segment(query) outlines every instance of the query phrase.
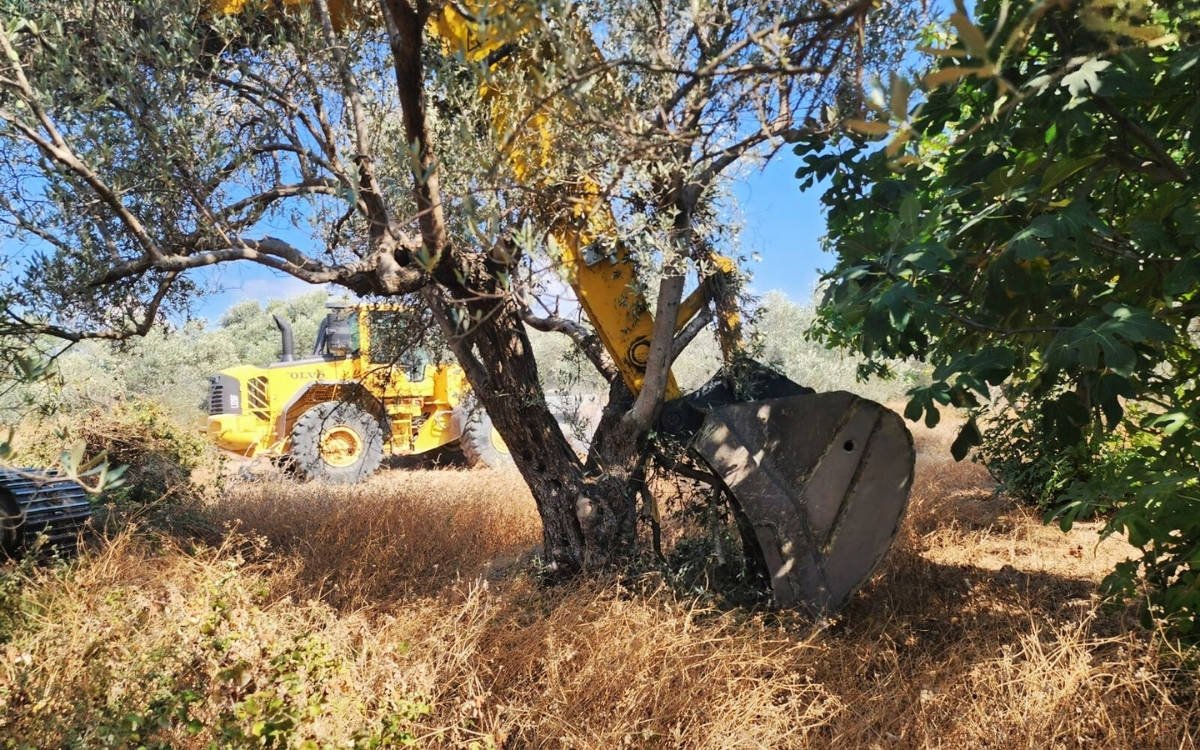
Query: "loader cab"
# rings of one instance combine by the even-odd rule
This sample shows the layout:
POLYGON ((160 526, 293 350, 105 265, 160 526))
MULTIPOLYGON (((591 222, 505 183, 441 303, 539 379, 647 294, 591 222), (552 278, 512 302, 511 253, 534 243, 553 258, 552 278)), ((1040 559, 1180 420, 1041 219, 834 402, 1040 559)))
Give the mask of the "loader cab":
POLYGON ((436 363, 426 347, 421 344, 419 335, 413 330, 411 322, 403 309, 395 306, 373 306, 363 310, 362 317, 366 345, 365 352, 369 364, 373 366, 389 366, 399 368, 412 383, 424 380, 427 365, 436 363))
POLYGON ((389 304, 353 305, 347 302, 333 301, 327 304, 329 311, 320 325, 312 355, 327 361, 363 357, 365 364, 376 367, 395 367, 404 372, 410 381, 417 382, 424 380, 427 366, 438 363, 426 346, 415 340, 422 338, 413 330, 403 308, 389 304))

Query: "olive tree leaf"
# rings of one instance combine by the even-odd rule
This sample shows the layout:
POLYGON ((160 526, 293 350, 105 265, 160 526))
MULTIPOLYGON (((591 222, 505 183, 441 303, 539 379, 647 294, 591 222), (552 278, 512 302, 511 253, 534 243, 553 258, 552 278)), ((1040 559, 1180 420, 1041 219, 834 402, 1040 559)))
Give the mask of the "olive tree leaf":
POLYGON ((873 136, 885 135, 891 132, 891 124, 881 121, 869 121, 855 118, 845 120, 843 124, 852 131, 866 135, 873 136))
POLYGON ((961 12, 955 12, 950 16, 950 20, 958 34, 959 39, 967 51, 975 58, 986 59, 988 55, 986 38, 981 30, 973 23, 967 15, 961 12))

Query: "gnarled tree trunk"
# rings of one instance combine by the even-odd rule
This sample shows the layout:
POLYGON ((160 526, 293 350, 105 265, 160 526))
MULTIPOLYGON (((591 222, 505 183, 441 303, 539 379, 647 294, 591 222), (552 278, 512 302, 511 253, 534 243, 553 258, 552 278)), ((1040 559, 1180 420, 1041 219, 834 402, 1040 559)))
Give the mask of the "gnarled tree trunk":
POLYGON ((428 13, 427 4, 418 2, 416 8, 403 0, 383 0, 407 139, 418 149, 420 173, 414 171, 414 189, 422 243, 433 261, 429 270, 435 284, 424 292, 480 402, 511 449, 514 461, 531 491, 543 523, 544 554, 549 567, 561 576, 611 563, 633 551, 636 528, 636 481, 641 461, 637 442, 644 429, 612 412, 598 435, 601 445, 585 471, 547 405, 538 376, 537 366, 517 303, 500 282, 503 270, 482 254, 450 243, 438 186, 438 169, 426 124, 422 84, 421 50, 423 29, 428 13), (464 332, 455 321, 470 321, 464 332))
MULTIPOLYGON (((616 396, 606 411, 610 416, 599 426, 587 467, 580 461, 548 407, 539 381, 537 365, 516 304, 504 295, 480 296, 478 286, 469 289, 443 284, 454 296, 433 302, 442 308, 438 317, 445 322, 455 304, 481 316, 464 335, 444 322, 456 358, 463 364, 474 391, 510 448, 515 462, 534 498, 543 523, 544 552, 547 563, 554 572, 564 575, 617 562, 633 552, 636 533, 636 500, 643 458, 637 435, 621 417, 632 400, 623 384, 613 386, 616 396)), ((452 251, 459 268, 476 264, 479 256, 464 257, 452 251)), ((480 287, 497 283, 491 274, 474 275, 480 287)))

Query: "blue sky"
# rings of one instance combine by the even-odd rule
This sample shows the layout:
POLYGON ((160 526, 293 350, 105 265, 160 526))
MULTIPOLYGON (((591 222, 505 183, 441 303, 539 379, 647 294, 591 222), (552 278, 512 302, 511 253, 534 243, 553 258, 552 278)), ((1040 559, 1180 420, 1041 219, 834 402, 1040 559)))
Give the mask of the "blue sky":
MULTIPOLYGON (((821 252, 819 241, 825 226, 819 203, 821 185, 802 193, 794 174, 801 161, 786 147, 763 167, 754 169, 733 187, 743 219, 740 252, 748 256, 758 254, 760 261, 749 260, 747 269, 753 276, 751 291, 760 295, 773 290, 781 291, 798 303, 810 300, 821 269, 832 265, 832 256, 821 252)), ((212 280, 222 291, 196 299, 194 310, 196 315, 215 322, 232 305, 245 300, 265 301, 307 293, 318 288, 250 262, 234 262, 212 270, 212 280)))
POLYGON ((781 151, 761 169, 750 174, 733 188, 745 220, 741 240, 743 254, 757 253, 761 260, 748 262, 747 270, 753 275, 752 290, 759 294, 774 290, 782 291, 795 302, 806 302, 812 297, 820 272, 833 265, 834 257, 821 251, 820 238, 825 234, 825 221, 819 201, 824 186, 819 184, 802 193, 794 175, 801 162, 788 148, 781 151))

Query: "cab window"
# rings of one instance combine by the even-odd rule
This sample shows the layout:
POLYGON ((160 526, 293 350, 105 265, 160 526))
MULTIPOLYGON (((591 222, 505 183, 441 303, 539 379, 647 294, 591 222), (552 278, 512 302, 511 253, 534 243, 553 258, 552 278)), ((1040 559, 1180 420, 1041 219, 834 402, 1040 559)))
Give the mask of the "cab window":
POLYGON ((369 352, 369 361, 374 364, 404 364, 405 347, 408 337, 405 328, 405 323, 401 311, 376 310, 368 312, 369 352))
POLYGON ((358 324, 358 312, 353 310, 334 310, 326 318, 322 325, 322 330, 318 335, 318 343, 323 345, 323 354, 328 357, 339 358, 356 355, 360 348, 360 340, 358 324))

